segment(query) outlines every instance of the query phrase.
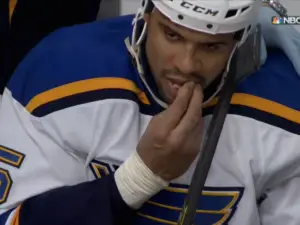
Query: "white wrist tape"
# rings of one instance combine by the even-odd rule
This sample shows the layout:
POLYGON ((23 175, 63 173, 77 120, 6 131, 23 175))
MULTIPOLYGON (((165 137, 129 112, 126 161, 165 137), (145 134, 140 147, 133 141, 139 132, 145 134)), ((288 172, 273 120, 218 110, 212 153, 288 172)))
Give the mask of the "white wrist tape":
POLYGON ((139 156, 137 152, 135 152, 119 167, 115 173, 115 179, 117 187, 123 199, 130 208, 136 209, 140 208, 147 200, 156 194, 160 191, 165 187, 168 186, 168 182, 165 181, 161 178, 156 175, 147 167, 139 156))

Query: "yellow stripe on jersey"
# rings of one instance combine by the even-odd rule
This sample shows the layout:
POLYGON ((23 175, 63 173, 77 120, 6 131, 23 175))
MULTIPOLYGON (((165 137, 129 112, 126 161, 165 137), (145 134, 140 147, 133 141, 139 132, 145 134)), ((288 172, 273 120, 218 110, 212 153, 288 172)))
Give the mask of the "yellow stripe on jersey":
POLYGON ((19 225, 19 219, 20 215, 21 205, 19 205, 16 210, 12 220, 10 224, 11 225, 19 225))
POLYGON ((18 0, 9 0, 9 23, 11 23, 12 17, 15 10, 15 8, 17 4, 18 0))
POLYGON ((64 98, 70 96, 87 92, 92 91, 108 89, 118 89, 127 90, 135 93, 143 104, 150 105, 150 103, 145 93, 140 90, 133 81, 127 79, 121 78, 93 78, 91 79, 83 80, 71 83, 51 89, 47 91, 41 93, 32 98, 26 106, 26 109, 30 112, 32 112, 39 107, 50 102, 64 98))
MULTIPOLYGON (((253 95, 242 93, 235 93, 232 98, 231 100, 231 104, 234 105, 240 105, 248 107, 262 111, 275 115, 296 123, 300 124, 300 111, 293 109, 281 104, 262 98, 253 95)), ((205 108, 207 108, 216 105, 217 101, 217 97, 205 106, 205 108)))

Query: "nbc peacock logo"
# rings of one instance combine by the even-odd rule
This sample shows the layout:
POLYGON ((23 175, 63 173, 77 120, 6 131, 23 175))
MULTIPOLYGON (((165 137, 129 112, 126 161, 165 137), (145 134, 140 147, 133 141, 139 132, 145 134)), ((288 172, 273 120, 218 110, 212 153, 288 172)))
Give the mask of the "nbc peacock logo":
POLYGON ((277 25, 284 24, 283 18, 275 16, 273 17, 272 18, 272 24, 277 25))

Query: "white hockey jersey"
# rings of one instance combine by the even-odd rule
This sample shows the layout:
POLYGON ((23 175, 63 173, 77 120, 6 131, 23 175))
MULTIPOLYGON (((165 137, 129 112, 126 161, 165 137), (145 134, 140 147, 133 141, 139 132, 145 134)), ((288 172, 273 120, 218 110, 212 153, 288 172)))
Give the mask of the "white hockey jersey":
MULTIPOLYGON (((131 60, 124 43, 131 30, 131 17, 123 17, 104 23, 98 22, 64 29, 54 33, 39 44, 20 65, 3 94, 0 112, 0 216, 13 208, 4 225, 12 224, 18 212, 15 208, 28 198, 57 187, 72 185, 102 177, 114 172, 135 149, 140 138, 152 117, 163 109, 152 99, 139 77, 131 60)), ((300 225, 300 99, 300 81, 292 65, 282 52, 270 49, 268 60, 259 72, 247 78, 239 87, 233 97, 230 112, 227 117, 202 196, 202 200, 197 211, 196 224, 207 225, 300 225)), ((172 182, 170 186, 149 200, 137 213, 136 224, 150 225, 167 224, 175 225, 181 210, 195 166, 193 164, 185 174, 172 182)), ((206 126, 209 122, 214 103, 204 110, 206 126)))

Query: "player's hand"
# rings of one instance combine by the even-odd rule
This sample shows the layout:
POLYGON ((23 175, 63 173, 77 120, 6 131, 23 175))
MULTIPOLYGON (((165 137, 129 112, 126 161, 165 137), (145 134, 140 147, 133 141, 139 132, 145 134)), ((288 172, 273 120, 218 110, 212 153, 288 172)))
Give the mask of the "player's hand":
POLYGON ((136 149, 140 157, 149 169, 154 173, 166 181, 170 181, 180 176, 185 173, 199 152, 202 138, 202 111, 203 93, 201 87, 190 82, 182 86, 179 90, 176 98, 170 107, 163 112, 154 117, 150 122, 136 149))

